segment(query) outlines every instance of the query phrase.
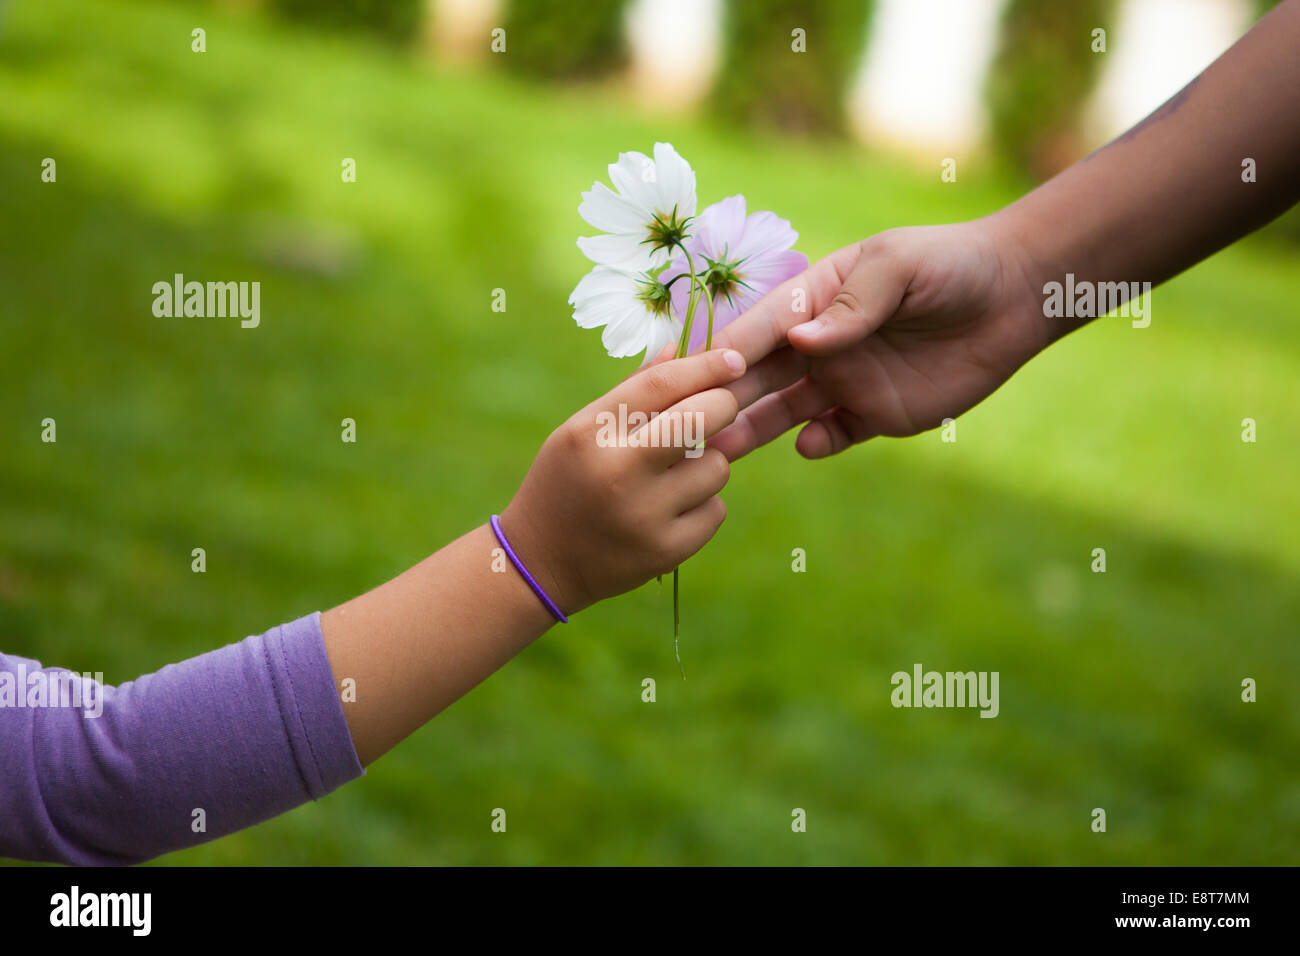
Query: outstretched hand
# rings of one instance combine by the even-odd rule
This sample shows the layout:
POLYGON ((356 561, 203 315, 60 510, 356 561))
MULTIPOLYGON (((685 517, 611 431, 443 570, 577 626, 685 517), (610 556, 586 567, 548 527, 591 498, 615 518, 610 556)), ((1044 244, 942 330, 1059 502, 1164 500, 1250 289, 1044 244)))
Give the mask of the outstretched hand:
POLYGON ((715 336, 714 347, 740 350, 750 364, 748 372, 730 387, 743 410, 736 420, 709 442, 733 461, 802 423, 795 447, 806 458, 826 457, 875 436, 911 436, 959 415, 989 395, 1054 338, 1020 249, 987 219, 963 224, 891 230, 838 250, 781 286, 715 336))

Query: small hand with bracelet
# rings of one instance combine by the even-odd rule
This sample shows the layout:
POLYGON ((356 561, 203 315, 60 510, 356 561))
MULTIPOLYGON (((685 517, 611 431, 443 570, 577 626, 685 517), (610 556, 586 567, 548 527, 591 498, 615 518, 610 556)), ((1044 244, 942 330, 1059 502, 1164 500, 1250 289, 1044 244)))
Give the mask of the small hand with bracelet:
POLYGON ((547 438, 513 499, 501 515, 450 544, 395 579, 322 615, 322 628, 335 680, 351 679, 370 690, 343 708, 361 763, 369 763, 474 686, 555 623, 599 601, 630 590, 679 566, 713 537, 726 515, 719 493, 729 478, 729 464, 720 450, 697 447, 737 418, 738 400, 726 386, 741 378, 747 368, 739 351, 719 349, 672 361, 670 345, 659 358, 571 417, 547 438), (630 424, 617 442, 599 441, 601 415, 607 413, 630 424))

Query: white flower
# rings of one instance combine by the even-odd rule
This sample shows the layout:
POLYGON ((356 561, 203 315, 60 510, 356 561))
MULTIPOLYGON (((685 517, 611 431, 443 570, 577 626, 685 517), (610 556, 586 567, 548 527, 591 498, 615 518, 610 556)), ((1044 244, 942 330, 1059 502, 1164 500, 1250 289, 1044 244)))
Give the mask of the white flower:
POLYGON ((681 323, 673 317, 671 292, 649 272, 636 272, 598 264, 578 283, 568 301, 574 308, 574 319, 580 327, 589 329, 603 326, 602 343, 611 357, 619 358, 633 356, 645 351, 647 359, 652 358, 669 342, 677 342, 682 330, 681 323))
POLYGON ((696 179, 692 168, 669 143, 655 143, 653 160, 639 152, 621 153, 617 162, 608 167, 610 180, 617 192, 598 182, 584 196, 578 212, 588 224, 602 231, 603 235, 578 238, 578 246, 587 257, 597 264, 635 270, 648 259, 649 266, 658 266, 667 261, 670 247, 686 238, 688 223, 696 211, 696 179))

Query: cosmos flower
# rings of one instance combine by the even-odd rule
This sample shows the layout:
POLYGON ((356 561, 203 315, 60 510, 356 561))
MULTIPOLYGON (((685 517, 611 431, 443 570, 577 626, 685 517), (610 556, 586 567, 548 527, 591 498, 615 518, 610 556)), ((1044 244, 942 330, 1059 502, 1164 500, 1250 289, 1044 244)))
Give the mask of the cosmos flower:
MULTIPOLYGON (((692 234, 685 244, 694 266, 714 300, 714 334, 756 303, 770 290, 809 267, 807 255, 790 249, 799 237, 788 221, 767 210, 747 215, 745 196, 737 195, 722 200, 704 210, 691 225, 692 234)), ((689 277, 673 282, 674 278, 688 272, 687 258, 677 251, 662 276, 671 289, 676 314, 684 317, 689 291, 689 277)), ((700 302, 693 321, 689 346, 692 351, 704 343, 708 324, 706 303, 700 302)))
POLYGON ((622 358, 646 352, 646 360, 652 358, 669 342, 676 342, 681 335, 682 324, 672 312, 672 292, 657 277, 658 269, 637 272, 599 264, 578 283, 568 301, 574 309, 574 319, 580 327, 589 329, 603 326, 602 343, 611 357, 622 358))
MULTIPOLYGON (((653 159, 637 152, 622 153, 608 169, 613 189, 599 182, 582 195, 579 214, 602 235, 578 238, 578 247, 596 266, 580 280, 568 299, 577 325, 587 329, 603 327, 602 342, 611 357, 622 358, 644 353, 648 362, 670 343, 677 343, 679 356, 704 344, 710 330, 709 303, 713 306, 712 332, 718 332, 775 287, 808 267, 807 256, 791 249, 798 236, 787 221, 767 211, 748 215, 744 196, 735 195, 713 205, 696 218, 696 182, 693 170, 669 143, 655 143, 653 159), (687 320, 691 323, 688 346, 683 340, 687 320)), ((678 571, 673 571, 674 645, 677 649, 679 632, 678 571)))
POLYGON ((596 264, 640 271, 647 258, 650 267, 660 266, 668 260, 671 247, 685 238, 696 209, 696 179, 692 168, 669 143, 655 143, 653 159, 638 152, 621 153, 617 162, 607 167, 613 190, 598 181, 583 196, 578 212, 586 222, 604 234, 578 238, 578 247, 596 264))

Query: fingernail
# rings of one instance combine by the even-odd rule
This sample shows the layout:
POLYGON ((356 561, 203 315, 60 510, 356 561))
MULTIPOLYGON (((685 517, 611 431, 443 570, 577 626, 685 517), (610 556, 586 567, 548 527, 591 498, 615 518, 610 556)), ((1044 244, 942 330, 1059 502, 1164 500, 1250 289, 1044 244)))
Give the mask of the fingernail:
POLYGON ((724 353, 724 360, 731 370, 738 373, 744 370, 745 366, 745 362, 743 356, 737 351, 728 349, 724 353))
POLYGON ((803 335, 818 335, 824 326, 823 320, 819 317, 802 324, 797 327, 803 335))

